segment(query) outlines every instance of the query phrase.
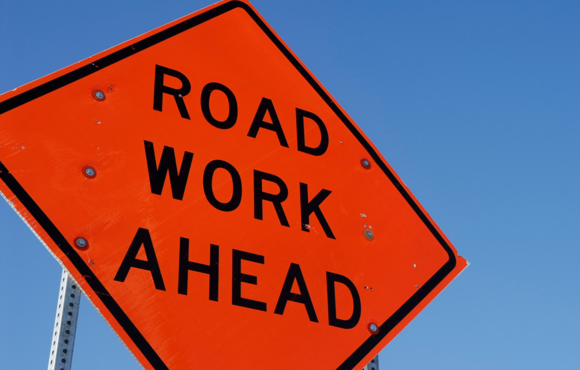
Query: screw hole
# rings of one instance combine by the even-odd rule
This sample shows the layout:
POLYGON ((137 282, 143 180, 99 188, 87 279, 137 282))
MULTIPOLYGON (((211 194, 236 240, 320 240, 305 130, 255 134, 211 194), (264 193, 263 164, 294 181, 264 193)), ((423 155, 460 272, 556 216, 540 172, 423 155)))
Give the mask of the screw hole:
POLYGON ((81 237, 79 237, 75 239, 75 244, 78 248, 83 250, 88 248, 88 241, 85 239, 81 237))
POLYGON ((87 166, 83 167, 82 171, 85 177, 89 178, 90 179, 95 178, 97 173, 95 168, 91 166, 87 166))
POLYGON ((374 232, 372 230, 368 229, 366 229, 363 234, 366 239, 370 241, 374 240, 375 236, 374 232))
POLYGON ((98 101, 104 101, 106 98, 105 94, 102 91, 98 90, 94 90, 92 94, 94 99, 98 101))

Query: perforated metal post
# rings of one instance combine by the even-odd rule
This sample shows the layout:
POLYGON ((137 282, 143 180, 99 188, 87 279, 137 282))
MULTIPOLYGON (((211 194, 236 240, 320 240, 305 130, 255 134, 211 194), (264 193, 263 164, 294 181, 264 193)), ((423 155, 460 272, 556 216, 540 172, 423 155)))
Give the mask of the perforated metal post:
POLYGON ((371 362, 364 367, 363 370, 379 370, 379 356, 377 355, 376 357, 371 360, 371 362))
POLYGON ((79 308, 81 292, 75 282, 65 269, 63 269, 61 280, 54 330, 49 361, 48 370, 70 370, 72 365, 72 360, 79 308))

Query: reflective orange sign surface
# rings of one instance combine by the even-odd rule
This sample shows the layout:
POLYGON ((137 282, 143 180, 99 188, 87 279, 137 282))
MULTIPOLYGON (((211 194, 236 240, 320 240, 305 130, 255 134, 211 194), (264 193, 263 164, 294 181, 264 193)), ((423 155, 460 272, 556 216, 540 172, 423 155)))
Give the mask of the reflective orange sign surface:
POLYGON ((467 265, 368 139, 247 2, 221 2, 0 97, 0 190, 72 276, 146 369, 267 369, 300 369, 311 368, 350 369, 363 367, 467 265))

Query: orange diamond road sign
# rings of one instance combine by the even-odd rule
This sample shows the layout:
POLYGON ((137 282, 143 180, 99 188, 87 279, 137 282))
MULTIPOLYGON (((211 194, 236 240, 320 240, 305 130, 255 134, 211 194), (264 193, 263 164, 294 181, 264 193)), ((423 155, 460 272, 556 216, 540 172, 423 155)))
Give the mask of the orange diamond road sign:
POLYGON ((467 265, 369 140, 247 1, 224 1, 162 27, 0 97, 0 191, 75 280, 146 369, 270 369, 304 369, 308 368, 361 369, 467 265))

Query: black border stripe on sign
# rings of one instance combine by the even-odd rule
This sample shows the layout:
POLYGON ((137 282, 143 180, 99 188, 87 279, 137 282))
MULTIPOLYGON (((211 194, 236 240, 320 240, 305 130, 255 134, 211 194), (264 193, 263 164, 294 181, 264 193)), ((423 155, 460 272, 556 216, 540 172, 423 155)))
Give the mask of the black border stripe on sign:
MULTIPOLYGON (((353 124, 312 76, 250 6, 243 2, 233 1, 221 5, 188 19, 86 65, 0 103, 0 114, 4 113, 94 73, 172 37, 236 8, 244 9, 267 36, 308 82, 311 86, 329 106, 366 150, 375 162, 394 185, 424 224, 448 254, 449 260, 406 302, 389 318, 381 324, 377 335, 372 335, 359 346, 337 369, 343 370, 352 369, 406 317, 456 267, 456 259, 454 253, 443 237, 373 148, 353 124)), ((0 177, 27 210, 41 226, 86 280, 91 288, 153 367, 158 370, 169 369, 163 361, 75 250, 4 165, 0 161, 0 177)))

